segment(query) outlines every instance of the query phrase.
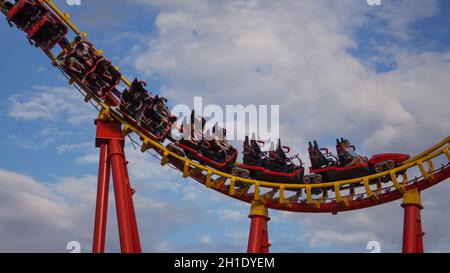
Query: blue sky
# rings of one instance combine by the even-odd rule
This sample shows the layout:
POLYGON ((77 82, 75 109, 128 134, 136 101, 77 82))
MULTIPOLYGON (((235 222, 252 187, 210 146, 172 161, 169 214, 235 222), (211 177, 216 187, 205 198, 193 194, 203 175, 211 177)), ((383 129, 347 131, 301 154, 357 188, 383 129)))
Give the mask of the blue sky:
MULTIPOLYGON (((170 99, 171 106, 177 103, 193 104, 193 96, 202 96, 208 104, 280 104, 281 136, 306 160, 306 141, 315 138, 326 146, 332 146, 336 137, 347 136, 367 155, 384 151, 417 153, 448 135, 450 131, 448 104, 450 98, 448 72, 450 68, 450 4, 446 1, 393 1, 384 0, 381 6, 369 7, 363 0, 343 1, 205 1, 117 0, 82 1, 82 6, 69 6, 61 0, 55 2, 61 9, 70 13, 75 24, 88 34, 88 38, 114 62, 128 78, 138 77, 148 82, 153 93, 162 93, 170 99)), ((24 34, 3 22, 0 26, 2 41, 1 61, 0 134, 0 201, 2 209, 0 213, 0 251, 43 251, 64 252, 67 241, 80 241, 84 251, 90 251, 94 206, 98 151, 94 147, 94 127, 95 111, 76 94, 43 54, 28 44, 24 34)), ((245 252, 249 225, 248 215, 249 206, 202 187, 193 181, 181 179, 180 174, 168 168, 160 168, 158 161, 127 146, 132 182, 137 191, 136 204, 143 251, 230 252, 245 252)), ((337 216, 296 214, 271 211, 270 238, 273 252, 364 252, 367 241, 380 240, 383 251, 400 251, 402 214, 399 202, 361 211, 344 213, 337 216)), ((450 238, 445 232, 450 226, 450 221, 438 216, 450 206, 443 194, 448 186, 441 185, 422 194, 427 204, 424 214, 426 248, 431 251, 449 251, 450 238)), ((109 214, 107 251, 119 251, 114 213, 109 214)))

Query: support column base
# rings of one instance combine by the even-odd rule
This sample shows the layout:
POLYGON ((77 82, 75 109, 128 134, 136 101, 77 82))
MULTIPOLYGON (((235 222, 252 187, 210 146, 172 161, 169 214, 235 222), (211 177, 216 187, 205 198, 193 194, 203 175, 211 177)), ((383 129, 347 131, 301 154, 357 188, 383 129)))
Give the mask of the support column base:
POLYGON ((268 227, 267 223, 270 219, 268 216, 268 211, 266 206, 262 202, 258 201, 253 201, 251 205, 251 209, 249 217, 251 219, 251 223, 249 237, 247 252, 250 253, 269 253, 269 249, 271 245, 268 238, 268 227))
POLYGON ((404 218, 403 241, 403 246, 402 253, 423 253, 423 233, 422 229, 420 212, 423 208, 421 200, 420 192, 416 188, 405 192, 404 197, 403 204, 401 205, 404 209, 404 218))

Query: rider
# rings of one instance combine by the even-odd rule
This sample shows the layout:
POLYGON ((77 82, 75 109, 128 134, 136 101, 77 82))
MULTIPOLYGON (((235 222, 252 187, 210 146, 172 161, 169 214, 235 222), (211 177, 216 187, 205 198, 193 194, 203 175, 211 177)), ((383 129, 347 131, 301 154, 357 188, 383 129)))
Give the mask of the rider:
POLYGON ((90 68, 94 66, 95 62, 95 58, 101 57, 99 56, 101 55, 91 50, 90 45, 82 37, 78 36, 74 39, 76 45, 73 54, 69 54, 64 61, 66 66, 73 72, 76 73, 81 78, 85 72, 90 68))
POLYGON ((156 117, 156 122, 159 123, 158 127, 162 127, 163 125, 167 125, 169 122, 169 118, 171 114, 167 108, 164 103, 165 103, 166 99, 158 96, 156 96, 154 105, 152 108, 153 112, 156 117))
POLYGON ((92 53, 90 46, 82 37, 78 36, 74 39, 77 44, 75 52, 75 56, 81 61, 84 62, 87 67, 92 67, 94 64, 94 57, 98 57, 100 55, 93 52, 92 53))
POLYGON ((48 48, 50 47, 53 41, 53 34, 47 29, 42 29, 37 32, 36 33, 32 39, 36 41, 36 45, 37 47, 48 48))
POLYGON ((215 145, 215 146, 219 148, 219 153, 221 153, 225 155, 225 158, 228 154, 228 152, 230 148, 230 145, 227 139, 226 138, 226 130, 224 127, 222 130, 222 137, 220 137, 216 134, 215 133, 215 126, 213 129, 214 138, 213 141, 215 145))
POLYGON ((342 139, 341 146, 342 152, 347 158, 351 160, 348 164, 345 165, 345 167, 354 166, 354 165, 363 164, 367 163, 368 160, 367 157, 362 156, 356 153, 355 152, 349 140, 345 139, 343 141, 342 139))
POLYGON ((107 62, 106 61, 104 62, 99 63, 97 69, 96 69, 98 74, 102 76, 104 80, 105 80, 111 83, 113 82, 113 76, 110 72, 109 70, 109 66, 107 62))
POLYGON ((10 3, 12 2, 6 1, 5 1, 3 6, 5 11, 8 13, 14 5, 15 4, 10 3))
POLYGON ((86 67, 76 58, 73 56, 68 56, 68 57, 64 59, 64 65, 68 67, 68 69, 74 73, 79 77, 82 77, 84 71, 86 71, 86 67))
POLYGON ((195 114, 195 110, 192 110, 191 115, 191 119, 190 123, 191 127, 191 132, 190 139, 191 141, 200 145, 203 140, 204 142, 203 136, 203 132, 206 121, 203 117, 196 117, 195 114))
POLYGON ((86 62, 82 63, 81 61, 83 61, 83 57, 79 55, 78 55, 77 51, 74 52, 76 53, 67 55, 63 60, 63 64, 71 71, 76 74, 79 78, 82 78, 85 72, 88 70, 86 62))
POLYGON ((104 81, 102 77, 98 74, 94 72, 92 74, 91 72, 87 78, 87 80, 90 84, 92 89, 96 92, 99 97, 103 96, 103 90, 104 88, 108 88, 111 86, 105 81, 104 81))
POLYGON ((203 138, 203 133, 201 129, 202 128, 198 128, 195 126, 195 122, 191 122, 191 129, 190 140, 193 142, 198 144, 203 138))
POLYGON ((132 115, 134 119, 140 123, 140 117, 148 108, 144 106, 150 105, 152 102, 152 98, 144 87, 148 84, 135 78, 131 84, 129 88, 127 88, 123 91, 121 96, 125 103, 123 105, 132 115))
POLYGON ((36 41, 36 46, 38 46, 44 49, 50 49, 51 46, 59 39, 64 36, 64 31, 65 29, 63 25, 56 21, 50 20, 44 23, 33 35, 34 36, 29 38, 36 41))
MULTIPOLYGON (((21 29, 25 31, 27 31, 42 15, 41 9, 37 6, 33 5, 27 5, 27 6, 21 9, 20 13, 16 14, 12 19, 13 22, 21 29)), ((14 5, 8 1, 4 2, 5 9, 9 11, 14 5)))

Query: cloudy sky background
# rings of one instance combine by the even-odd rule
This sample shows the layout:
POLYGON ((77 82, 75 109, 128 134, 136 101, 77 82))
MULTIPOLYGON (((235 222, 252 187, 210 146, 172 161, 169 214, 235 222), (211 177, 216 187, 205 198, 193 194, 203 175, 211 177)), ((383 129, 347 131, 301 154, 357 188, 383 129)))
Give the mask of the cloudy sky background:
MULTIPOLYGON (((349 137, 362 153, 397 152, 417 153, 449 135, 450 67, 450 2, 443 0, 383 0, 381 6, 369 7, 364 0, 332 1, 257 1, 106 0, 82 1, 82 6, 69 6, 60 0, 55 3, 70 14, 77 25, 89 34, 88 38, 114 62, 128 78, 138 77, 150 83, 150 91, 168 96, 171 106, 180 103, 192 105, 194 96, 202 96, 205 104, 280 104, 280 132, 284 142, 300 152, 304 161, 308 161, 305 151, 307 141, 314 138, 331 147, 336 137, 349 137)), ((64 252, 67 241, 79 241, 86 252, 91 248, 96 186, 97 154, 94 143, 96 113, 66 84, 66 80, 51 66, 45 56, 28 44, 24 34, 4 23, 0 27, 2 42, 0 70, 2 83, 0 102, 1 129, 0 134, 0 251, 64 252)), ((248 206, 204 188, 169 168, 161 168, 156 160, 127 146, 132 182, 137 192, 135 199, 143 250, 150 252, 210 252, 245 252, 248 233, 248 206)), ((380 241, 383 252, 401 251, 402 210, 399 201, 362 211, 342 213, 336 216, 285 213, 272 211, 269 226, 272 252, 366 252, 366 243, 372 240, 380 241)), ((450 251, 450 220, 445 216, 450 207, 446 193, 450 192, 450 185, 444 183, 423 193, 425 244, 426 251, 450 251)), ((114 205, 111 201, 106 251, 119 251, 114 205)))

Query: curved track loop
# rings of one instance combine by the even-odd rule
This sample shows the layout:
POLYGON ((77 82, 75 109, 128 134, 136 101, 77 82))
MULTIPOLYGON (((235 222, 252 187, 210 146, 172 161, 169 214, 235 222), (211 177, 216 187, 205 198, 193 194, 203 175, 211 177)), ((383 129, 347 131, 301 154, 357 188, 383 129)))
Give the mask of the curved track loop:
MULTIPOLYGON (((355 210, 378 205, 402 198, 405 192, 415 188, 423 190, 443 181, 450 177, 450 136, 434 146, 420 154, 411 158, 403 165, 394 169, 373 175, 335 182, 316 184, 285 184, 248 179, 221 172, 188 159, 171 151, 161 144, 151 139, 133 125, 122 119, 121 115, 91 94, 91 91, 65 74, 63 69, 57 65, 56 58, 50 52, 46 52, 53 62, 70 81, 85 97, 85 101, 95 101, 101 109, 100 117, 113 119, 122 123, 124 135, 134 133, 142 139, 141 148, 142 153, 151 149, 158 153, 163 166, 169 165, 181 172, 184 178, 190 177, 210 188, 229 196, 245 202, 260 201, 270 208, 280 210, 299 212, 312 212, 331 213, 335 214, 341 211, 355 210), (437 163, 441 166, 436 168, 437 163)), ((70 20, 68 15, 62 12, 49 0, 43 0, 77 35, 83 35, 70 20)), ((122 81, 129 86, 130 82, 123 76, 122 81)))

